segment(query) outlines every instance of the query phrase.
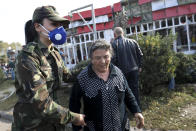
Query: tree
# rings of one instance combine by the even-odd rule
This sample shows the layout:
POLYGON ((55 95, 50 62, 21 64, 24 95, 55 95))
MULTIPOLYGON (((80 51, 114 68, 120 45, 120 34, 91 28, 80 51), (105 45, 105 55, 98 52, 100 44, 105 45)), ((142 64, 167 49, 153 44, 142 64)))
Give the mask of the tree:
POLYGON ((14 42, 9 45, 11 48, 11 49, 16 50, 22 49, 22 45, 18 42, 14 42))

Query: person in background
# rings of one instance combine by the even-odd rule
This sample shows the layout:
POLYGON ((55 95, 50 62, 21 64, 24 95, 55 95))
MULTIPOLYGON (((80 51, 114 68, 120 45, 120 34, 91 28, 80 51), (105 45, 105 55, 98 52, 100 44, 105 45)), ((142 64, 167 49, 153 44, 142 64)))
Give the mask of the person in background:
POLYGON ((64 63, 65 65, 66 63, 65 62, 65 58, 66 56, 64 52, 63 47, 62 49, 61 47, 59 52, 64 63))
MULTIPOLYGON (((85 118, 87 124, 88 125, 84 127, 84 131, 128 131, 129 127, 127 123, 127 116, 126 107, 132 112, 138 121, 137 128, 142 128, 144 125, 144 119, 141 113, 141 111, 131 90, 129 87, 127 82, 123 74, 119 68, 110 63, 112 55, 112 49, 111 45, 104 40, 96 40, 92 45, 90 49, 90 64, 83 70, 80 73, 77 77, 77 79, 72 89, 72 93, 71 93, 69 106, 71 111, 79 113, 80 112, 81 104, 80 100, 83 99, 83 110, 86 117, 85 118)), ((73 131, 77 131, 80 130, 80 127, 73 126, 73 131)))
POLYGON ((25 28, 25 32, 26 44, 22 50, 18 55, 16 61, 16 76, 15 83, 16 93, 18 97, 18 102, 15 104, 13 114, 14 120, 12 124, 12 131, 65 131, 65 124, 70 122, 76 125, 85 125, 84 119, 84 115, 72 112, 68 109, 60 105, 58 98, 57 92, 62 86, 64 81, 69 81, 71 76, 69 72, 64 65, 60 55, 57 48, 56 48, 51 44, 60 45, 65 43, 66 37, 66 32, 64 28, 68 27, 69 22, 67 19, 60 17, 56 10, 55 6, 43 6, 35 9, 32 19, 26 22, 25 28))
POLYGON ((143 53, 142 52, 138 44, 135 40, 126 38, 122 35, 124 35, 123 30, 121 27, 115 27, 114 30, 114 35, 115 39, 112 44, 113 49, 114 51, 114 55, 112 59, 112 63, 113 63, 118 67, 121 69, 124 74, 133 93, 136 98, 138 105, 140 105, 139 92, 139 72, 141 72, 142 60, 143 53))

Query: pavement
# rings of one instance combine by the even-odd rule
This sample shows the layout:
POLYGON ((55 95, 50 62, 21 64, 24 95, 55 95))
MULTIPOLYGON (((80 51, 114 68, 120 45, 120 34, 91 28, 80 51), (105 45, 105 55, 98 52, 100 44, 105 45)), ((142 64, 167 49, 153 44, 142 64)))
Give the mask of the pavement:
POLYGON ((11 131, 11 126, 13 119, 12 112, 13 114, 13 109, 12 109, 8 111, 0 111, 0 130, 3 131, 11 131))

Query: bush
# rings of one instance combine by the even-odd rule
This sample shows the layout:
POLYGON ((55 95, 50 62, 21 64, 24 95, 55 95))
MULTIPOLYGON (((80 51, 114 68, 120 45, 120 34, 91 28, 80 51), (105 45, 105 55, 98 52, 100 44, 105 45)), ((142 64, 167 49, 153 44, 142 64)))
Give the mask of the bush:
POLYGON ((165 83, 169 83, 167 82, 173 77, 175 77, 175 72, 178 61, 177 56, 176 58, 175 53, 172 49, 173 41, 175 39, 175 35, 174 37, 171 33, 167 36, 166 37, 162 37, 158 34, 154 36, 150 36, 150 35, 147 36, 139 35, 137 40, 143 52, 143 62, 142 71, 140 75, 140 80, 141 91, 146 94, 150 93, 157 85, 165 83))
POLYGON ((176 70, 176 83, 181 84, 188 83, 192 83, 196 82, 196 55, 188 55, 181 53, 177 53, 176 55, 179 60, 180 60, 176 70))
POLYGON ((72 69, 71 70, 73 77, 74 78, 76 78, 79 73, 90 63, 90 60, 84 60, 86 61, 82 61, 79 63, 72 69))

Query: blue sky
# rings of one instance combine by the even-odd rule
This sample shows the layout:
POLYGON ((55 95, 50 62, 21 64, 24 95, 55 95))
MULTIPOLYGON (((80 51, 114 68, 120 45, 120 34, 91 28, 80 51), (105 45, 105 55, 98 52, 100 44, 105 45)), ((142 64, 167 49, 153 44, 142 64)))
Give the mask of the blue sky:
MULTIPOLYGON (((72 10, 86 5, 93 4, 94 8, 98 8, 103 7, 110 5, 114 5, 112 4, 121 1, 119 0, 68 0, 20 0, 3 0, 1 1, 0 14, 0 41, 8 42, 9 44, 13 42, 19 42, 23 45, 25 41, 24 32, 24 28, 25 22, 31 19, 32 17, 33 12, 35 8, 43 5, 52 5, 56 7, 61 16, 69 15, 68 14, 68 12, 72 10)), ((91 8, 86 8, 89 9, 91 8)))

